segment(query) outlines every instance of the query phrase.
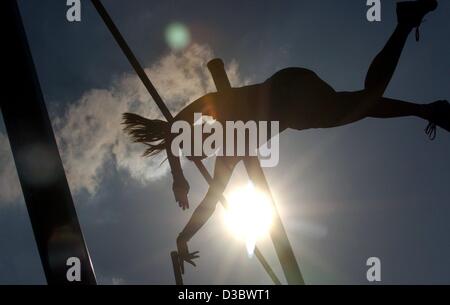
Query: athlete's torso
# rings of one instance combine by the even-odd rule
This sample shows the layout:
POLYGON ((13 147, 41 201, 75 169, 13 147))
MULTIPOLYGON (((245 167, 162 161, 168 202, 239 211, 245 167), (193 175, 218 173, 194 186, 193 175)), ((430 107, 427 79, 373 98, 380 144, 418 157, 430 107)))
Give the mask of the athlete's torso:
POLYGON ((228 93, 217 93, 217 111, 219 121, 235 121, 239 120, 244 121, 279 121, 281 130, 291 127, 299 129, 304 124, 306 129, 310 117, 320 112, 321 103, 335 93, 334 89, 321 79, 311 70, 300 68, 288 68, 279 71, 264 82, 260 84, 231 89, 228 93))

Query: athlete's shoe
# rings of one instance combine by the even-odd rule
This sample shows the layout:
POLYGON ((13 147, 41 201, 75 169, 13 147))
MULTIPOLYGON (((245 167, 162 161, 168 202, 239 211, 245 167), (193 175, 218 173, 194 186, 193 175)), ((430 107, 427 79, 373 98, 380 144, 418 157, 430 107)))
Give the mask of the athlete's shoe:
POLYGON ((430 104, 431 111, 430 116, 429 123, 425 131, 432 141, 436 136, 436 125, 444 129, 450 133, 450 104, 446 100, 441 100, 430 104))
POLYGON ((416 1, 408 1, 397 3, 397 15, 398 23, 407 25, 412 28, 416 28, 416 40, 418 41, 420 37, 419 27, 423 21, 424 16, 428 13, 433 11, 437 9, 438 4, 437 0, 418 0, 416 1))

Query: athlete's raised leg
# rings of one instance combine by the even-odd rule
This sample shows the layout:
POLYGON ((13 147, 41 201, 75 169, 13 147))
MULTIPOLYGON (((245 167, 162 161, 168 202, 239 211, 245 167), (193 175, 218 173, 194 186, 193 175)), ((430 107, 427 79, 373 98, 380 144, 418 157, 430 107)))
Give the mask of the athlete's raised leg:
POLYGON ((398 23, 396 28, 385 46, 372 62, 367 73, 365 84, 365 89, 375 100, 383 95, 392 77, 397 66, 402 52, 408 37, 413 29, 419 27, 425 15, 437 8, 437 0, 419 0, 417 1, 411 1, 401 2, 397 4, 397 13, 398 23))
POLYGON ((415 116, 430 121, 431 127, 440 126, 450 132, 450 105, 445 101, 440 101, 426 105, 418 104, 386 98, 383 95, 392 77, 407 39, 414 27, 418 27, 427 13, 436 9, 437 5, 437 0, 419 0, 417 1, 408 1, 399 3, 397 7, 398 23, 397 27, 385 46, 375 58, 369 68, 366 78, 364 90, 356 92, 339 92, 330 97, 330 101, 324 101, 328 108, 322 119, 317 121, 317 127, 334 127, 351 123, 367 117, 388 118, 407 116, 415 116))

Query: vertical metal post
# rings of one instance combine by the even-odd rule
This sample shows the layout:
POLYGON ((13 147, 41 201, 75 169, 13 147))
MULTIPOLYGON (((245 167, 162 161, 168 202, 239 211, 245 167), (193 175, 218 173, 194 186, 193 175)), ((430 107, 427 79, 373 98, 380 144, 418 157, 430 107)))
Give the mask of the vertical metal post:
MULTIPOLYGON (((271 197, 274 208, 274 222, 273 227, 270 232, 271 238, 276 252, 284 273, 288 284, 299 285, 305 284, 303 278, 284 227, 280 216, 277 211, 274 199, 263 171, 257 157, 252 157, 245 161, 245 166, 251 180, 257 185, 261 186, 271 197)), ((218 91, 223 91, 231 88, 231 86, 225 70, 223 60, 215 58, 208 63, 208 67, 216 85, 218 91)))
POLYGON ((250 177, 254 184, 264 190, 270 197, 273 204, 275 217, 270 232, 270 236, 287 281, 291 285, 305 285, 304 280, 291 245, 279 214, 272 194, 268 183, 257 157, 251 157, 244 160, 246 169, 250 177))
POLYGON ((96 284, 96 279, 91 262, 80 227, 63 167, 37 76, 16 0, 3 0, 0 16, 5 25, 2 30, 3 67, 2 74, 6 77, 1 81, 2 93, 0 104, 20 182, 30 218, 35 238, 43 267, 48 284, 96 284), (80 268, 80 281, 68 281, 67 274, 71 266, 80 268), (77 258, 68 264, 68 258, 77 258))

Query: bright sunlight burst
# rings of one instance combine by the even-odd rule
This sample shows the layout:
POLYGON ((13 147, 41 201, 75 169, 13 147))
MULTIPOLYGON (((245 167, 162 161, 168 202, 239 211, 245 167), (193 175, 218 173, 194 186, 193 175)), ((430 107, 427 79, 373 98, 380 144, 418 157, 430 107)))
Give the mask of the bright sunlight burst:
POLYGON ((249 256, 252 256, 255 248, 256 242, 268 234, 272 223, 273 215, 273 207, 270 198, 264 193, 258 190, 249 182, 247 186, 234 190, 228 197, 229 206, 225 213, 225 222, 228 228, 236 238, 245 242, 249 256))

